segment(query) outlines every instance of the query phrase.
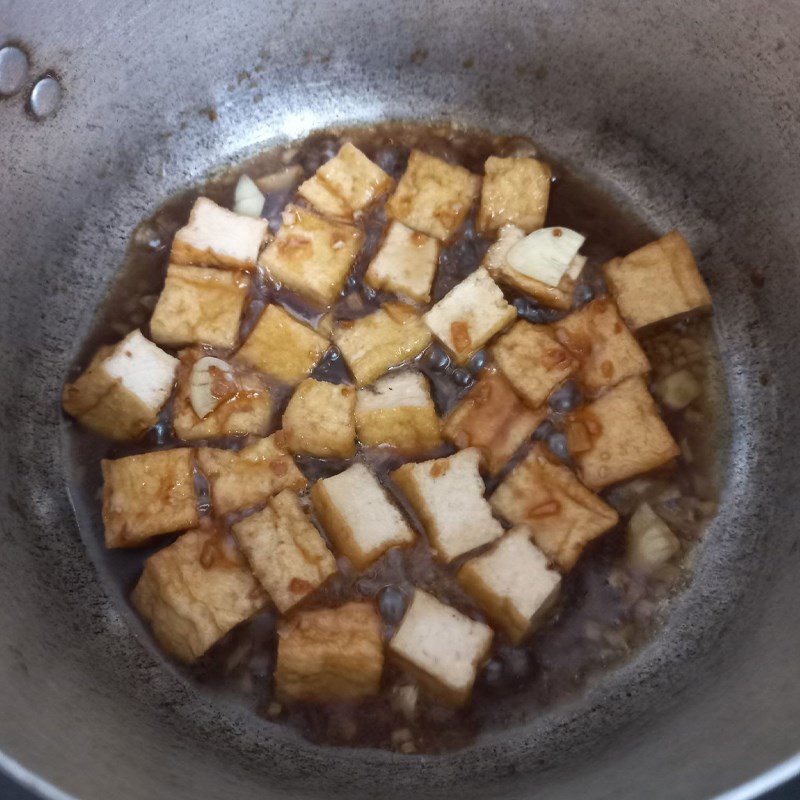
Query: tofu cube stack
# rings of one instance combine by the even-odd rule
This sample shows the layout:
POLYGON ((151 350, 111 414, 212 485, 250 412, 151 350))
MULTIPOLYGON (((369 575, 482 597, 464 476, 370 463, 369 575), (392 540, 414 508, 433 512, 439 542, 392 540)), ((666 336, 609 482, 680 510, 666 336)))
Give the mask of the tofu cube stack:
MULTIPOLYGON (((104 538, 109 548, 146 546, 167 533, 181 536, 149 557, 131 598, 165 652, 186 663, 197 660, 228 632, 270 604, 280 613, 275 684, 279 698, 309 702, 353 701, 379 693, 386 655, 443 704, 463 706, 492 647, 495 629, 517 646, 539 628, 558 599, 563 574, 573 569, 587 546, 619 523, 618 513, 596 493, 607 486, 664 466, 680 453, 645 383, 651 366, 634 332, 710 307, 710 297, 685 240, 674 232, 602 268, 610 293, 570 312, 573 290, 586 259, 578 254, 556 287, 511 268, 508 250, 546 224, 551 168, 534 158, 487 158, 484 177, 415 149, 398 183, 351 143, 302 182, 271 241, 267 221, 233 213, 201 196, 173 241, 163 289, 149 323, 150 340, 138 329, 113 346, 101 348, 81 375, 63 388, 63 408, 87 428, 110 439, 135 440, 152 428, 174 393, 171 416, 175 439, 198 444, 102 461, 104 538), (402 621, 386 631, 374 602, 348 602, 333 608, 314 608, 313 596, 338 572, 340 555, 362 572, 393 548, 416 546, 423 531, 437 560, 447 566, 489 624, 463 613, 416 587, 402 621), (337 321, 335 305, 365 241, 359 220, 392 192, 384 206, 389 223, 363 277, 368 287, 396 296, 358 319, 337 321), (489 363, 441 420, 426 375, 407 365, 436 338, 460 366, 488 345, 489 363), (481 265, 432 305, 440 250, 453 240, 477 202, 476 229, 493 240, 481 265), (548 398, 568 381, 576 381, 587 402, 561 417, 574 470, 531 435, 548 417, 548 398), (192 369, 211 349, 224 351, 234 388, 203 417, 192 404, 192 369), (259 314, 241 327, 252 289, 265 276, 326 316, 314 328, 272 294, 259 314), (547 326, 518 319, 499 283, 566 314, 547 326), (404 462, 383 479, 357 457, 360 448, 383 448, 404 462), (334 346, 352 375, 352 385, 319 380, 315 371, 334 346), (306 458, 328 459, 335 472, 310 485, 301 468, 306 458), (239 449, 211 446, 203 440, 248 435, 239 449), (201 513, 198 489, 206 481, 211 514, 201 513), (288 389, 290 393, 276 431, 272 413, 288 389), (482 473, 499 480, 488 499, 482 473), (178 358, 160 348, 182 348, 178 358)), ((680 548, 659 529, 662 561, 680 548)))

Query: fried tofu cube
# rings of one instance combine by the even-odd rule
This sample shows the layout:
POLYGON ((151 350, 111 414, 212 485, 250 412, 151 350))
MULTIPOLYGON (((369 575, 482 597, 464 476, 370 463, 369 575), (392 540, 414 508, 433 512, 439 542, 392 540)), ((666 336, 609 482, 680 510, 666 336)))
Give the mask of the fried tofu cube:
POLYGON ((325 215, 352 218, 355 213, 364 211, 374 204, 380 197, 390 190, 393 184, 392 178, 350 142, 343 145, 336 156, 321 166, 312 177, 299 186, 298 193, 325 215))
POLYGON ((540 408, 551 393, 567 380, 578 369, 579 363, 555 337, 551 328, 545 325, 536 325, 520 319, 507 333, 500 337, 491 350, 495 363, 522 398, 533 408, 540 408))
POLYGON ((105 532, 105 543, 108 548, 140 546, 156 536, 189 528, 198 524, 197 496, 193 476, 192 450, 188 448, 177 448, 110 460, 102 459, 103 491, 102 514, 105 532))
POLYGON ((437 268, 440 246, 438 241, 434 238, 413 230, 396 221, 392 221, 389 226, 376 254, 370 263, 364 278, 365 282, 374 289, 388 291, 417 303, 430 303, 430 294, 437 268))
POLYGON ((213 448, 198 448, 197 459, 201 471, 208 480, 213 511, 217 516, 262 505, 272 496, 286 489, 298 491, 306 486, 307 481, 286 449, 285 436, 281 430, 238 451, 213 448))
POLYGON ((457 573, 457 580, 476 601, 490 620, 502 630, 514 644, 518 644, 536 629, 557 600, 562 579, 558 572, 549 568, 547 556, 531 542, 531 530, 524 524, 509 530, 488 552, 467 561, 457 573))
POLYGON ((343 356, 359 387, 369 385, 391 368, 415 357, 427 347, 431 340, 431 334, 416 311, 411 307, 401 303, 385 303, 378 311, 355 320, 339 322, 332 337, 343 356))
POLYGON ((265 508, 232 526, 233 535, 256 577, 281 613, 285 613, 320 586, 337 571, 336 560, 320 534, 303 509, 297 494, 287 489, 269 499, 265 508))
POLYGON ((202 350, 190 349, 179 353, 181 361, 178 371, 177 387, 172 408, 172 425, 176 437, 185 441, 193 441, 239 435, 265 436, 269 430, 272 416, 272 402, 269 388, 260 376, 238 370, 234 372, 235 391, 202 419, 195 411, 190 398, 192 371, 196 362, 206 354, 202 350))
POLYGON ((474 447, 480 451, 483 466, 492 474, 499 472, 546 418, 548 410, 543 406, 536 410, 530 409, 522 403, 502 373, 484 371, 473 388, 448 416, 443 429, 444 435, 459 449, 474 447))
POLYGON ((90 430, 114 440, 136 439, 156 423, 158 415, 171 394, 179 361, 165 352, 144 337, 139 330, 134 330, 114 347, 101 348, 85 371, 73 382, 65 385, 62 395, 62 404, 65 411, 90 430))
POLYGON ((398 629, 389 644, 389 651, 412 676, 436 698, 447 705, 462 706, 468 701, 479 668, 487 658, 493 637, 491 628, 480 622, 473 620, 420 589, 416 589, 411 603, 398 629))
POLYGON ((634 331, 652 324, 690 313, 710 309, 711 297, 687 243, 679 232, 673 231, 661 238, 635 251, 624 258, 616 258, 604 265, 603 271, 606 282, 619 308, 621 315, 634 331))
POLYGON ((407 168, 386 206, 388 216, 401 222, 408 227, 443 241, 450 241, 468 213, 480 190, 480 178, 459 165, 452 164, 414 149, 410 155, 407 168))
POLYGON ((336 300, 360 249, 363 239, 363 233, 351 225, 328 220, 306 209, 291 205, 283 211, 281 226, 275 238, 262 253, 259 262, 268 272, 274 281, 298 293, 309 302, 317 306, 327 308, 336 300))
POLYGON ((191 663, 201 656, 229 631, 264 608, 268 602, 267 596, 254 577, 242 555, 228 537, 213 528, 189 531, 147 559, 141 576, 132 594, 132 601, 139 614, 150 624, 154 637, 165 651, 182 662, 191 663))
POLYGON ((330 347, 328 339, 293 317, 280 306, 269 303, 236 355, 236 360, 246 363, 254 368, 290 385, 295 385, 308 376, 330 347))
POLYGON ((208 198, 200 197, 196 201, 190 213, 188 224, 175 233, 169 260, 173 264, 207 267, 221 267, 236 270, 255 270, 261 247, 268 237, 268 221, 238 214, 221 207, 208 198))
POLYGON ((376 382, 373 387, 359 389, 357 393, 355 413, 356 428, 359 440, 366 446, 376 446, 385 445, 393 447, 405 454, 418 454, 428 452, 442 444, 440 425, 427 380, 420 372, 404 371, 385 376, 376 382))
POLYGON ((574 566, 585 546, 591 541, 616 525, 618 518, 616 511, 583 485, 569 468, 554 459, 542 444, 537 444, 520 464, 515 467, 496 489, 490 499, 493 510, 513 525, 527 524, 531 529, 533 541, 561 570, 567 571, 574 566))
POLYGON ((507 302, 501 290, 484 268, 480 267, 452 289, 424 315, 424 320, 433 333, 451 353, 459 364, 464 364, 496 334, 511 323, 516 317, 516 309, 507 302))
POLYGON ((571 414, 567 429, 567 442, 582 481, 591 488, 596 490, 662 466, 679 455, 680 449, 661 418, 657 407, 643 378, 631 377, 609 390, 597 399, 571 414))
POLYGON ((631 376, 647 374, 651 368, 646 355, 621 318, 615 304, 610 298, 604 297, 593 301, 554 324, 555 337, 574 355, 579 364, 575 376, 587 394, 596 394, 607 387, 612 386, 631 376))
POLYGON ((495 232, 505 224, 512 224, 523 230, 526 234, 543 227, 547 211, 551 179, 551 171, 548 165, 536 159, 527 157, 513 157, 505 158, 490 156, 485 163, 485 175, 483 181, 480 206, 477 219, 478 230, 483 233, 495 232))
POLYGON ((507 254, 511 248, 525 237, 525 231, 513 225, 504 225, 499 229, 498 238, 488 249, 482 264, 496 281, 514 288, 531 296, 544 306, 561 310, 570 310, 575 285, 585 262, 584 256, 577 256, 567 272, 562 277, 557 287, 551 286, 537 279, 516 270, 508 263, 507 254))
POLYGON ((240 320, 250 284, 250 277, 245 273, 170 264, 168 268, 165 286, 159 298, 150 321, 151 337, 159 344, 177 348, 192 344, 203 344, 224 349, 233 348, 238 343, 240 320))
POLYGON ((363 570, 392 547, 412 544, 416 537, 400 510, 389 499, 386 492, 372 472, 363 464, 357 463, 340 473, 318 481, 312 486, 311 497, 316 515, 338 551, 344 554, 359 570, 363 570))
POLYGON ((335 458, 346 459, 352 457, 356 450, 356 433, 354 415, 356 396, 353 386, 331 383, 308 378, 299 385, 292 396, 284 413, 283 424, 288 448, 292 453, 309 455, 321 458, 335 458))
POLYGON ((379 693, 384 661, 381 620, 372 603, 351 602, 339 607, 297 612, 279 624, 275 686, 278 696, 284 699, 318 702, 353 701, 379 693))
POLYGON ((421 520, 438 558, 447 563, 502 536, 502 526, 492 515, 490 507, 484 497, 484 484, 479 472, 480 454, 476 448, 468 448, 448 457, 417 463, 405 464, 391 473, 391 477, 404 493, 421 520))

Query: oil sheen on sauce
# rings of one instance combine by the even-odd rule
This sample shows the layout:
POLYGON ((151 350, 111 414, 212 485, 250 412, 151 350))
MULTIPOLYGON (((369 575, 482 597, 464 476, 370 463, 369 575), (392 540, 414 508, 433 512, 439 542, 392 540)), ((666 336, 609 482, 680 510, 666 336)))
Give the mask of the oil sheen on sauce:
MULTIPOLYGON (((645 498, 683 541, 684 559, 646 579, 627 569, 623 525, 595 541, 564 580, 561 600, 548 621, 526 644, 514 648, 498 633, 489 662, 479 675, 470 706, 459 711, 448 709, 415 692, 406 676, 387 662, 381 695, 356 705, 286 705, 274 699, 271 679, 275 655, 275 612, 267 610, 235 629, 184 674, 204 691, 239 700, 271 724, 287 724, 319 744, 395 749, 404 753, 449 751, 468 744, 482 730, 517 723, 581 691, 590 679, 626 660, 657 631, 673 596, 690 578, 691 551, 716 509, 718 454, 715 441, 716 363, 708 320, 684 321, 645 336, 642 342, 652 362, 654 381, 678 367, 689 369, 703 386, 703 396, 683 413, 662 412, 682 451, 677 467, 614 487, 602 495, 626 517, 645 498)), ((348 139, 397 179, 403 172, 410 148, 416 147, 481 174, 488 155, 532 155, 538 152, 529 140, 437 126, 389 124, 315 134, 304 141, 269 151, 223 172, 202 186, 169 199, 134 231, 126 261, 98 313, 70 378, 81 370, 98 346, 116 342, 132 328, 145 327, 163 283, 172 234, 185 223, 191 205, 200 193, 230 208, 235 184, 241 173, 257 178, 298 164, 307 178, 348 139)), ((69 489, 82 523, 82 533, 103 575, 117 595, 126 598, 139 576, 144 559, 174 536, 141 550, 104 551, 99 510, 100 460, 176 445, 166 409, 158 426, 136 444, 111 443, 65 422, 69 489)), ((581 280, 583 297, 603 292, 598 268, 606 259, 630 252, 658 236, 635 216, 544 155, 554 169, 547 224, 574 228, 586 236, 587 267, 581 280)), ((478 620, 484 617, 453 578, 462 559, 447 567, 434 562, 423 536, 414 548, 392 550, 362 574, 339 558, 340 571, 312 598, 311 606, 335 605, 349 599, 378 598, 388 589, 408 599, 413 586, 435 590, 436 595, 478 620)), ((338 319, 358 318, 386 299, 360 283, 386 222, 382 204, 362 222, 367 237, 356 267, 333 311, 338 319)), ((434 303, 479 264, 489 243, 474 231, 474 211, 455 242, 443 250, 433 293, 434 303)), ((470 372, 442 366, 442 352, 434 345, 418 357, 417 364, 431 381, 436 407, 442 416, 469 390, 470 372)), ((241 326, 244 337, 270 297, 279 300, 313 323, 318 315, 290 292, 268 287, 263 278, 254 282, 241 326)), ((293 195, 292 188, 269 192, 263 214, 277 231, 282 208, 293 195)), ((402 461, 384 450, 361 453, 382 479, 402 461)), ((341 470, 342 464, 301 457, 298 464, 310 480, 341 470)), ((337 382, 348 378, 341 360, 331 351, 313 375, 337 382)), ((532 321, 550 322, 564 315, 529 302, 525 312, 532 321)), ((288 401, 288 390, 270 384, 278 414, 288 401)), ((198 476, 202 514, 209 514, 207 488, 198 476)), ((559 430, 563 416, 553 412, 548 428, 534 435, 559 430)), ((213 440, 216 446, 241 447, 242 440, 213 440)), ((395 626, 385 623, 387 639, 395 626)))

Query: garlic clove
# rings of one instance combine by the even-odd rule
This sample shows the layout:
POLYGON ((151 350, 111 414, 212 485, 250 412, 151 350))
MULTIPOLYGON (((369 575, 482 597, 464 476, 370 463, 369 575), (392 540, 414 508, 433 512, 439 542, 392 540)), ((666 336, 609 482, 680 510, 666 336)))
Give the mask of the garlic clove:
POLYGON ((241 175, 235 189, 234 198, 234 212, 249 217, 259 218, 265 202, 265 197, 251 178, 246 175, 241 175))
POLYGON ((190 376, 189 389, 189 399, 196 414, 201 420, 207 416, 236 391, 236 385, 231 366, 226 362, 218 358, 212 357, 201 357, 194 365, 190 376))
POLYGON ((657 394, 667 408, 677 411, 684 409, 700 396, 702 389, 701 385, 689 370, 683 369, 673 373, 659 381, 654 387, 657 394))
POLYGON ((655 513, 649 504, 643 502, 631 517, 628 526, 628 561, 636 568, 646 572, 652 572, 672 559, 680 549, 679 541, 665 521, 655 513))
POLYGON ((291 165, 277 172, 268 174, 256 179, 255 183, 258 189, 265 193, 269 193, 286 190, 292 188, 301 182, 304 176, 303 168, 299 165, 291 165))
POLYGON ((517 272, 540 281, 550 286, 557 287, 565 273, 571 268, 578 270, 578 274, 583 267, 583 263, 572 264, 586 238, 571 229, 561 227, 541 228, 529 234, 510 248, 506 257, 507 264, 517 272))

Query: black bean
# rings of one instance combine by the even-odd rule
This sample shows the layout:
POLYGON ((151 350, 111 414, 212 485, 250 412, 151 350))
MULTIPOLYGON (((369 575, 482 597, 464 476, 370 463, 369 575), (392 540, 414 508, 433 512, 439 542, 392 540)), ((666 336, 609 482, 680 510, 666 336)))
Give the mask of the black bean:
POLYGON ((579 308, 590 302, 594 296, 594 290, 592 286, 588 284, 580 284, 575 287, 573 294, 572 305, 573 308, 579 308))
POLYGON ((552 410, 558 413, 565 413, 572 410, 582 402, 582 396, 576 384, 572 381, 568 381, 559 389, 551 394, 548 400, 548 404, 552 410))
POLYGON ((429 351, 427 355, 427 362, 429 367, 433 370, 437 372, 446 370, 450 364, 450 359, 446 353, 439 348, 434 346, 429 351))
POLYGON ((546 440, 549 436, 555 432, 555 428, 551 422, 545 419, 536 429, 533 435, 535 440, 546 440))
POLYGON ((474 380, 473 376, 466 370, 459 367, 452 372, 452 380, 458 385, 464 387, 468 387, 474 380))
POLYGON ((473 356, 468 365, 470 372, 476 373, 480 371, 484 366, 486 362, 486 355, 485 351, 480 351, 473 356))
POLYGON ((568 463, 570 458, 566 437, 564 433, 556 431, 549 436, 547 440, 547 444, 552 453, 563 462, 568 463))
POLYGON ((405 611, 405 599, 402 593, 396 587, 388 586, 381 590, 378 596, 378 603, 380 612, 384 620, 390 624, 398 624, 401 620, 405 611))
POLYGON ((483 676, 483 680, 487 687, 494 689, 501 688, 504 678, 504 667, 502 662, 496 659, 492 659, 485 665, 483 676))

